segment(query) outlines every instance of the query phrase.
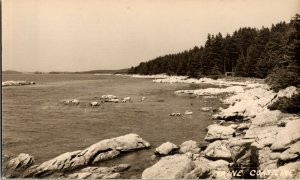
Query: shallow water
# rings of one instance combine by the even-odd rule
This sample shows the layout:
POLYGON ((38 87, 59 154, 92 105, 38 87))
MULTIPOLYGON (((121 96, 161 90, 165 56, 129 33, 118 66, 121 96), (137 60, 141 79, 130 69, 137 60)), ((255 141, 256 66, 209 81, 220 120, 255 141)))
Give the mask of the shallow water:
POLYGON ((3 153, 15 156, 21 153, 27 153, 33 155, 37 163, 48 160, 68 151, 73 151, 86 148, 101 140, 131 133, 139 134, 143 139, 151 143, 152 149, 128 153, 119 158, 105 162, 99 163, 99 166, 113 165, 121 163, 129 163, 132 167, 121 177, 128 178, 140 178, 143 170, 156 162, 150 159, 154 149, 162 143, 169 141, 179 145, 187 140, 203 141, 206 132, 205 128, 212 123, 210 113, 202 112, 201 108, 207 106, 217 107, 220 103, 217 99, 191 98, 187 96, 175 96, 174 91, 182 89, 191 89, 213 87, 209 85, 169 84, 152 83, 150 79, 141 79, 121 76, 71 75, 62 74, 54 75, 45 74, 39 75, 23 74, 19 75, 4 75, 3 80, 24 80, 35 81, 37 85, 14 87, 6 87, 2 88, 3 98, 2 106, 3 144, 3 153), (111 94, 121 97, 130 96, 134 101, 130 103, 105 103, 98 107, 87 106, 89 102, 98 100, 104 94, 111 94), (173 112, 181 112, 183 115, 185 110, 192 110, 194 114, 190 116, 172 117, 168 115, 173 112), (65 99, 80 99, 80 105, 64 105, 61 101, 65 99), (141 103, 141 96, 148 97, 145 101, 141 103))

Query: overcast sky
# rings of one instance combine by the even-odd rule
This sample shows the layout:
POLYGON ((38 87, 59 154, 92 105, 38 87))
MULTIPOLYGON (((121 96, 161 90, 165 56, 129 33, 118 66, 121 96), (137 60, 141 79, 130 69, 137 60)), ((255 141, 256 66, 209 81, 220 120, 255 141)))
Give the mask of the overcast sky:
POLYGON ((248 26, 253 27, 270 27, 272 23, 277 23, 281 21, 289 21, 291 17, 300 11, 300 0, 4 0, 2 5, 3 9, 3 70, 34 71, 75 71, 105 69, 119 69, 137 65, 142 61, 146 61, 161 55, 179 52, 197 46, 204 45, 208 33, 214 34, 220 32, 224 34, 232 32, 240 27, 248 26))

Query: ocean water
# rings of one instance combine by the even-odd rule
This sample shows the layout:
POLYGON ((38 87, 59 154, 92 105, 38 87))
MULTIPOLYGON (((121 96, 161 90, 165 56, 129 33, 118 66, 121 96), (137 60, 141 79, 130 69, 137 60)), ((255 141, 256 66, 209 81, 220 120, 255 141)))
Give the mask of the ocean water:
POLYGON ((24 74, 12 75, 3 75, 3 81, 10 80, 22 80, 35 81, 37 85, 12 87, 3 87, 2 92, 2 117, 3 153, 15 156, 21 153, 27 153, 33 155, 37 164, 55 157, 66 152, 84 149, 104 139, 111 138, 131 133, 139 134, 145 140, 151 143, 152 148, 128 153, 118 158, 97 164, 97 166, 110 166, 122 163, 129 163, 132 167, 122 174, 122 178, 140 178, 143 170, 158 161, 150 158, 156 147, 168 140, 178 145, 187 140, 203 141, 206 133, 205 128, 212 122, 210 113, 201 111, 201 107, 210 106, 217 107, 220 103, 218 99, 194 98, 187 96, 176 96, 173 91, 184 89, 195 89, 212 87, 212 85, 178 84, 170 84, 154 83, 149 79, 142 79, 120 76, 103 75, 45 74, 24 74), (89 102, 98 101, 102 94, 111 94, 121 97, 131 96, 132 103, 104 103, 98 107, 89 107, 89 102), (65 99, 79 99, 80 105, 64 105, 61 101, 65 99), (182 112, 182 117, 172 117, 168 115, 173 112, 182 112), (193 115, 189 116, 183 115, 185 110, 193 110, 193 115), (146 101, 140 102, 143 96, 147 97, 146 101))

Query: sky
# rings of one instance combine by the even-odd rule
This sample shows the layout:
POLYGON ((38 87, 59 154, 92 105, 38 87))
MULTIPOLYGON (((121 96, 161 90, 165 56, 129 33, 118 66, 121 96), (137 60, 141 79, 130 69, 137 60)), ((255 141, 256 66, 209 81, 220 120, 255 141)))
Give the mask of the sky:
POLYGON ((3 70, 13 70, 29 72, 34 71, 80 71, 104 69, 120 69, 138 65, 141 61, 147 61, 162 55, 180 52, 198 46, 204 45, 208 33, 215 34, 220 32, 224 35, 231 33, 241 27, 268 27, 281 21, 288 22, 296 13, 300 14, 300 0, 2 0, 2 66, 3 70))

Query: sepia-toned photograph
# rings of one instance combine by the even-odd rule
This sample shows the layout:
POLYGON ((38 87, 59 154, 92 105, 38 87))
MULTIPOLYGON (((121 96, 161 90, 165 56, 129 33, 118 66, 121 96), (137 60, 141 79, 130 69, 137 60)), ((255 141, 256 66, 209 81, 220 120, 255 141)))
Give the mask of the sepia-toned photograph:
POLYGON ((1 179, 274 179, 300 179, 300 0, 1 0, 2 81, 1 122, 1 179))

